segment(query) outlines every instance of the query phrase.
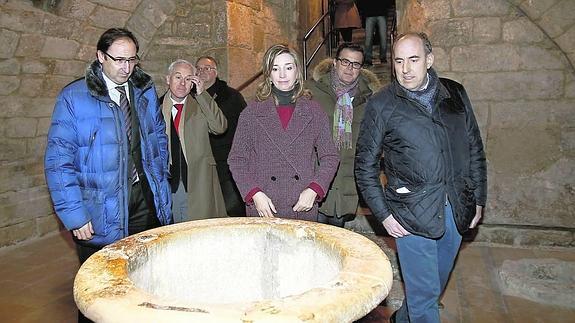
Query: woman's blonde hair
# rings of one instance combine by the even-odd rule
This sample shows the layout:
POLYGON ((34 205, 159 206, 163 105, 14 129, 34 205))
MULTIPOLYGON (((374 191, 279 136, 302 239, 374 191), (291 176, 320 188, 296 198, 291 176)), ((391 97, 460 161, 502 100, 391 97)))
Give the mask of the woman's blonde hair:
POLYGON ((286 53, 291 55, 294 59, 296 70, 296 81, 294 85, 294 93, 292 98, 292 102, 301 96, 305 96, 311 99, 311 92, 303 87, 304 82, 302 66, 300 62, 298 53, 293 49, 286 45, 282 44, 276 44, 269 48, 264 55, 263 60, 262 69, 264 80, 257 86, 256 95, 256 99, 259 101, 264 101, 269 98, 272 93, 272 88, 273 84, 271 78, 271 74, 273 67, 275 58, 280 55, 286 53))

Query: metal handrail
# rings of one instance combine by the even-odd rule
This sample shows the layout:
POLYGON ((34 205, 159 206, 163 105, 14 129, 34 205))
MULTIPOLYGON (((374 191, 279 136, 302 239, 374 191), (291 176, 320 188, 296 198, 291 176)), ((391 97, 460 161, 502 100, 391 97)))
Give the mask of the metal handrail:
POLYGON ((305 35, 302 40, 303 63, 304 75, 304 79, 307 79, 308 69, 311 63, 321 48, 327 41, 327 55, 330 56, 333 48, 333 37, 331 37, 334 31, 332 17, 331 19, 332 14, 331 10, 333 6, 328 2, 327 8, 328 10, 324 12, 326 5, 325 0, 322 0, 322 14, 320 17, 308 31, 305 35), (307 49, 307 42, 320 25, 322 30, 321 41, 312 53, 310 58, 307 57, 308 52, 307 49), (328 27, 326 33, 326 17, 329 21, 328 27))
POLYGON ((260 70, 260 71, 251 77, 243 83, 236 88, 240 92, 246 88, 252 83, 256 80, 261 76, 263 75, 263 70, 260 70))

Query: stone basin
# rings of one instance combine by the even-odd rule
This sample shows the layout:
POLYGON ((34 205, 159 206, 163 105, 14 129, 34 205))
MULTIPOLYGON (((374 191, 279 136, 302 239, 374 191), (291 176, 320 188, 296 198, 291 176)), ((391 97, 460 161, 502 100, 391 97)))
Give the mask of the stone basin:
POLYGON ((74 281, 74 295, 77 306, 86 316, 96 322, 311 322, 352 322, 364 316, 377 306, 390 293, 392 281, 392 269, 388 258, 376 244, 359 234, 340 228, 311 222, 281 219, 247 218, 223 218, 188 222, 158 228, 128 237, 106 247, 92 256, 81 267, 74 281))

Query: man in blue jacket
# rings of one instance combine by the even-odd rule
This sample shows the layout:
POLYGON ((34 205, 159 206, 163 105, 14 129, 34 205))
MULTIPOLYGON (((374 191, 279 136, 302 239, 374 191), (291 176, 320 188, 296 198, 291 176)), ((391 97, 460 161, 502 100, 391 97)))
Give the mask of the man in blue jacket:
POLYGON ((130 31, 113 27, 102 34, 97 44, 97 59, 87 68, 85 77, 71 83, 64 88, 57 98, 49 131, 45 159, 45 175, 56 213, 66 228, 72 231, 81 263, 104 246, 132 234, 171 223, 170 198, 168 178, 168 152, 164 121, 161 115, 153 82, 139 67, 138 41, 130 31))
POLYGON ((371 98, 367 105, 357 144, 355 170, 357 185, 365 201, 375 216, 395 240, 405 288, 406 299, 400 309, 392 315, 390 322, 440 322, 438 300, 446 285, 460 247, 463 233, 479 224, 486 201, 487 180, 485 155, 479 129, 468 97, 462 85, 449 79, 439 78, 431 67, 434 60, 431 44, 424 33, 410 33, 399 37, 393 48, 393 62, 396 80, 371 98), (387 183, 384 189, 379 181, 380 159, 383 152, 385 172, 387 183))

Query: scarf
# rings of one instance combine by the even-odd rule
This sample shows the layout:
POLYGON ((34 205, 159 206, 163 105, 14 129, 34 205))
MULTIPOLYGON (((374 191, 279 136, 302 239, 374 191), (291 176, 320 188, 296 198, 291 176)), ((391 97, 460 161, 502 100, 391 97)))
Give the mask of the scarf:
POLYGON ((294 106, 294 102, 292 102, 293 95, 295 91, 295 89, 294 89, 287 91, 283 91, 278 89, 274 86, 272 86, 272 93, 276 99, 277 104, 283 106, 290 105, 294 106))
POLYGON ((333 123, 333 138, 338 150, 345 149, 352 149, 352 132, 353 110, 352 99, 357 91, 357 86, 359 81, 359 77, 351 84, 347 85, 340 82, 339 78, 334 68, 330 70, 331 76, 331 85, 333 90, 336 95, 336 102, 334 110, 333 123))
POLYGON ((427 74, 428 82, 427 87, 421 90, 417 91, 411 91, 407 90, 406 93, 408 97, 415 100, 424 106, 428 113, 432 114, 435 102, 436 94, 438 86, 439 79, 437 74, 431 67, 427 74))

